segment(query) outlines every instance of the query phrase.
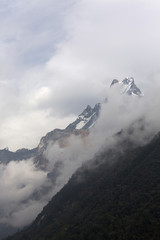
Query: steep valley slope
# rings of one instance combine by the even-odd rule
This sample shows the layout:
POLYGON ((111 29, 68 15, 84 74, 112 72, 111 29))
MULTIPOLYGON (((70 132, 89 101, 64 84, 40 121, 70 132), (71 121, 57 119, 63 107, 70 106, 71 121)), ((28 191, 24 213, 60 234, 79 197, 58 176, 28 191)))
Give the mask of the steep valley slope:
POLYGON ((160 147, 160 134, 157 134, 153 140, 147 146, 132 148, 126 148, 124 152, 114 149, 104 151, 96 156, 93 161, 83 165, 72 177, 62 190, 56 194, 35 220, 31 226, 11 237, 8 240, 74 240, 127 240, 160 240, 160 147))

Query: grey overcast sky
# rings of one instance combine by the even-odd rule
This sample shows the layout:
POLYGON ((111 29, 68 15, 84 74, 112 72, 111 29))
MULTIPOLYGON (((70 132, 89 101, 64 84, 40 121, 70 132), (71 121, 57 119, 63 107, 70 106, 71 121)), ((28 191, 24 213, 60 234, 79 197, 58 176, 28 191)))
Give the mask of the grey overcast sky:
POLYGON ((71 0, 0 0, 0 133, 0 148, 8 147, 12 150, 24 147, 31 148, 37 146, 41 137, 55 128, 63 128, 77 116, 88 104, 93 105, 106 97, 106 93, 112 79, 116 78, 120 80, 127 76, 133 76, 137 84, 143 92, 148 91, 149 86, 153 83, 154 79, 158 79, 160 71, 160 4, 158 0, 71 0))

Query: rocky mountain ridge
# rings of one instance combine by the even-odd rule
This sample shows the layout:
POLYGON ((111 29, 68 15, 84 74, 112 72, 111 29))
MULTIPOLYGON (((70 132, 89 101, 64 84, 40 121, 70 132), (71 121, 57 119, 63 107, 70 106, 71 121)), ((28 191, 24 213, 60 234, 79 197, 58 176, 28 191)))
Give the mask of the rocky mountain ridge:
MULTIPOLYGON (((30 150, 26 149, 20 149, 15 152, 10 152, 8 148, 0 150, 0 163, 6 164, 10 161, 13 160, 21 160, 34 157, 35 159, 36 164, 39 164, 44 169, 45 164, 43 162, 47 160, 43 158, 43 153, 46 149, 49 142, 53 143, 58 141, 61 139, 66 138, 73 134, 74 135, 81 135, 83 136, 89 132, 91 128, 95 125, 98 119, 100 112, 101 107, 101 103, 97 103, 93 108, 89 105, 86 107, 73 123, 71 123, 64 129, 55 129, 52 131, 48 132, 45 136, 41 138, 39 145, 35 148, 30 150)), ((119 85, 120 89, 120 94, 134 95, 140 97, 144 95, 141 91, 136 85, 133 77, 128 77, 121 81, 120 81, 116 79, 112 80, 111 87, 119 85)))
POLYGON ((85 109, 78 117, 73 123, 69 124, 66 128, 66 130, 82 129, 86 130, 91 128, 92 127, 93 127, 99 116, 101 104, 99 103, 97 103, 94 107, 93 109, 89 104, 85 109))

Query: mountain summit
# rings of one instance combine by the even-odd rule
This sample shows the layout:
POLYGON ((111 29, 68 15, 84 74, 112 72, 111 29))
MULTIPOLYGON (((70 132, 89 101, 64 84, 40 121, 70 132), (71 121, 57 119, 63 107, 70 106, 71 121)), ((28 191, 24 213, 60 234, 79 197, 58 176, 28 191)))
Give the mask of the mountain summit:
MULTIPOLYGON (((79 129, 88 130, 92 127, 93 127, 97 120, 98 119, 101 107, 101 103, 98 103, 92 108, 89 104, 84 110, 73 123, 69 124, 66 128, 66 130, 72 130, 79 129)), ((113 80, 111 84, 111 87, 116 85, 119 89, 120 87, 120 92, 121 94, 134 95, 140 97, 144 96, 144 95, 141 91, 136 85, 133 77, 127 77, 122 81, 120 81, 116 79, 113 80)))
POLYGON ((117 85, 117 84, 119 85, 121 94, 135 95, 136 96, 141 97, 145 95, 141 92, 141 91, 136 85, 133 77, 127 77, 122 81, 120 81, 116 79, 113 80, 111 84, 111 88, 114 85, 118 86, 117 85))
POLYGON ((99 116, 100 108, 101 104, 99 103, 97 103, 94 107, 93 109, 89 104, 85 109, 78 117, 73 123, 69 124, 66 128, 67 130, 82 129, 86 130, 92 127, 97 120, 99 116))

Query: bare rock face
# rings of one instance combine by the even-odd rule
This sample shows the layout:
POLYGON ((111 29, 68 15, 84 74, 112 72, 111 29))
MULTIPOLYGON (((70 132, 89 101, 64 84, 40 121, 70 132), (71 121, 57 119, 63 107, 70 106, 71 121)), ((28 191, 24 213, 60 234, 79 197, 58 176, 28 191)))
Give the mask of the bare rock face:
POLYGON ((47 134, 47 135, 41 138, 40 143, 39 142, 37 153, 34 159, 36 165, 43 170, 45 170, 47 167, 48 161, 45 156, 45 151, 49 145, 49 144, 53 144, 52 145, 56 143, 58 144, 60 148, 64 148, 67 147, 68 143, 68 140, 71 135, 80 136, 83 138, 84 137, 88 135, 88 131, 83 129, 56 129, 48 133, 47 134))

